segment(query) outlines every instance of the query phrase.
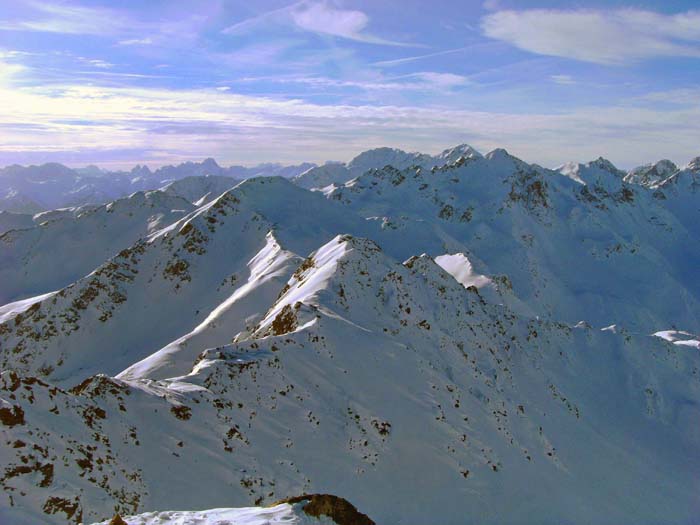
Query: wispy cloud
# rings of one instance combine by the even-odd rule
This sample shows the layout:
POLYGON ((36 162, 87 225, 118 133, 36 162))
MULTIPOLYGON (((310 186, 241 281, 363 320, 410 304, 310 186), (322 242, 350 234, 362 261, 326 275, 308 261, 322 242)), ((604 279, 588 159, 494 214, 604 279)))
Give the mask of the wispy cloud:
POLYGON ((128 19, 120 13, 114 10, 103 8, 90 8, 82 6, 62 3, 52 3, 33 1, 28 3, 36 16, 17 20, 6 20, 0 19, 0 29, 18 31, 30 31, 69 34, 84 34, 97 35, 114 34, 130 27, 128 19))
POLYGON ((637 98, 637 99, 652 102, 659 102, 682 106, 696 106, 700 107, 700 88, 695 87, 693 88, 681 88, 663 91, 657 91, 649 93, 637 98))
POLYGON ((381 38, 366 31, 370 19, 364 11, 341 9, 334 7, 325 1, 310 1, 304 0, 279 9, 270 11, 230 26, 223 30, 224 34, 235 35, 246 34, 257 29, 272 25, 290 25, 297 29, 321 35, 326 35, 364 43, 394 46, 424 47, 419 44, 414 44, 381 38))
POLYGON ((425 71, 395 76, 385 76, 378 72, 354 80, 332 78, 324 76, 296 75, 279 75, 260 77, 244 77, 237 82, 252 83, 301 84, 314 88, 336 88, 341 89, 354 88, 370 92, 376 91, 391 92, 421 91, 427 93, 434 93, 440 90, 446 90, 470 84, 469 78, 458 74, 425 71))
POLYGON ((432 53, 390 60, 386 60, 375 62, 372 65, 379 66, 395 66, 422 60, 427 58, 431 58, 462 52, 470 48, 472 46, 466 46, 432 53))
POLYGON ((149 45, 153 44, 153 39, 149 37, 142 38, 138 38, 121 40, 117 44, 121 46, 140 46, 149 45))
POLYGON ((2 56, 0 53, 0 87, 8 84, 20 74, 27 70, 23 65, 10 63, 4 61, 2 56))
POLYGON ((700 57, 700 11, 691 11, 670 15, 632 8, 611 10, 560 10, 542 9, 498 11, 483 18, 481 25, 486 36, 507 42, 521 49, 543 55, 556 56, 603 64, 618 65, 650 58, 671 56, 700 57))
POLYGON ((101 59, 93 59, 82 57, 76 57, 80 62, 84 64, 95 68, 104 69, 110 69, 114 67, 114 64, 101 59))
POLYGON ((383 105, 315 104, 299 100, 242 95, 229 90, 181 90, 76 86, 0 89, 0 96, 8 109, 0 114, 0 129, 4 138, 0 148, 0 164, 6 158, 17 158, 17 152, 48 152, 53 155, 94 152, 93 160, 108 159, 101 151, 148 149, 153 156, 171 160, 216 154, 224 162, 258 161, 262 159, 296 162, 302 160, 346 159, 363 149, 381 144, 430 151, 466 140, 484 149, 503 145, 529 160, 551 165, 605 155, 621 165, 648 160, 639 156, 676 158, 682 162, 687 153, 697 148, 696 137, 700 135, 700 107, 661 110, 641 105, 583 108, 555 114, 482 112, 453 108, 383 105))
POLYGON ((206 22, 207 17, 205 13, 214 8, 204 7, 199 14, 180 14, 155 20, 150 20, 134 11, 126 8, 96 7, 81 5, 78 0, 71 2, 50 2, 39 0, 29 0, 22 4, 26 8, 15 14, 0 11, 0 31, 54 33, 68 35, 86 35, 103 37, 116 40, 115 44, 119 46, 143 46, 162 43, 175 48, 196 38, 199 27, 206 22))
POLYGON ((564 74, 558 74, 554 75, 550 75, 550 80, 555 83, 562 85, 572 85, 577 83, 575 79, 572 76, 564 74))

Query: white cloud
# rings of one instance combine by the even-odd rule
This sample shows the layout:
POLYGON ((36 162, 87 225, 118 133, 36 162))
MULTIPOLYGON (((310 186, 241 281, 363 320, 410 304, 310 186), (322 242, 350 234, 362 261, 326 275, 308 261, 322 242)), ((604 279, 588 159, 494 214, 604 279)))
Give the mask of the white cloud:
POLYGON ((8 63, 2 60, 2 56, 0 53, 0 86, 9 84, 16 76, 23 72, 26 68, 20 64, 16 64, 8 63))
POLYGON ((409 75, 410 77, 414 77, 425 83, 437 88, 446 89, 465 85, 469 83, 468 78, 464 76, 450 73, 426 72, 420 72, 409 75))
POLYGON ((565 10, 533 9, 520 11, 510 10, 499 11, 484 17, 481 24, 485 35, 511 44, 524 50, 543 55, 556 56, 603 64, 622 64, 655 57, 674 56, 700 57, 700 11, 689 11, 673 15, 668 15, 637 9, 597 10, 587 9, 565 10))
POLYGON ((365 31, 370 19, 364 12, 357 10, 338 9, 330 5, 325 1, 308 1, 304 0, 280 9, 274 10, 232 25, 221 32, 233 35, 246 34, 271 24, 289 24, 298 29, 318 34, 332 36, 365 43, 395 46, 422 47, 418 45, 384 39, 373 35, 365 31))

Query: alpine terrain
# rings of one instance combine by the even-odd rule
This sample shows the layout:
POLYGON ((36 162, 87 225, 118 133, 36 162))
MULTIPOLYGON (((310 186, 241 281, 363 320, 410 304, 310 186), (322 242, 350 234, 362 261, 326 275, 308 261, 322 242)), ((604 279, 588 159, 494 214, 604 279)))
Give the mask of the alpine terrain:
POLYGON ((0 523, 83 523, 380 524, 693 524, 700 511, 700 156, 680 167, 667 160, 623 172, 605 158, 548 169, 519 159, 500 148, 483 155, 466 144, 433 155, 383 148, 366 151, 349 162, 291 167, 221 168, 213 160, 108 177, 96 167, 85 173, 56 167, 4 168, 0 181, 9 180, 0 225, 0 523))

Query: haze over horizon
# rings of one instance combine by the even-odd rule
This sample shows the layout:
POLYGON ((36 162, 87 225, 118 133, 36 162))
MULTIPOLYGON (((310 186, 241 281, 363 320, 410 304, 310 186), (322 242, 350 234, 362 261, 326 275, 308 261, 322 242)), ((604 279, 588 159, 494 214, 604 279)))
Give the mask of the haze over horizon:
POLYGON ((699 154, 700 118, 700 11, 694 1, 588 2, 586 8, 559 1, 521 2, 494 0, 462 2, 439 0, 428 11, 422 2, 320 1, 206 2, 156 0, 152 2, 89 0, 65 2, 1 0, 0 5, 0 165, 60 162, 72 166, 95 164, 109 169, 129 168, 138 163, 155 166, 214 157, 221 165, 345 161, 366 149, 383 146, 433 153, 465 141, 484 152, 500 146, 528 161, 551 167, 570 161, 587 161, 602 155, 624 169, 667 157, 682 166, 699 154))

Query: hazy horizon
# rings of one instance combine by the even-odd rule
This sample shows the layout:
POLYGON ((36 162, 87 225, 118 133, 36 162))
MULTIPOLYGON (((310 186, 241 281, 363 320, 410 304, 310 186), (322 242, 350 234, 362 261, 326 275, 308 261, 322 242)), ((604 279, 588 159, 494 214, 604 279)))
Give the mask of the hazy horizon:
MULTIPOLYGON (((72 169, 80 169, 95 167, 107 172, 127 172, 139 166, 146 166, 152 171, 171 166, 177 166, 188 162, 195 163, 202 163, 211 158, 222 168, 234 167, 253 168, 269 165, 288 166, 295 166, 308 163, 320 166, 326 164, 347 163, 363 151, 359 151, 343 159, 305 160, 287 163, 272 159, 259 161, 241 162, 222 162, 212 156, 175 159, 166 162, 146 161, 138 161, 92 162, 88 163, 48 160, 44 162, 13 162, 9 164, 0 164, 0 170, 15 165, 26 167, 55 163, 60 164, 72 169)), ((670 159, 666 157, 660 157, 654 160, 644 163, 620 164, 614 163, 617 168, 627 170, 665 160, 670 160, 680 168, 684 167, 697 156, 687 159, 670 159)), ((544 168, 555 170, 567 163, 578 163, 585 164, 595 160, 600 157, 607 158, 603 155, 599 155, 594 158, 580 159, 570 159, 564 162, 548 165, 543 165, 544 168)), ((395 148, 411 153, 422 153, 437 155, 449 147, 428 151, 414 151, 403 148, 395 148)), ((540 164, 527 158, 518 157, 529 163, 540 164)), ((485 155, 499 147, 487 151, 482 150, 478 151, 485 155)), ((502 148, 512 154, 507 148, 502 148)), ((380 148, 385 146, 376 146, 380 148)))

